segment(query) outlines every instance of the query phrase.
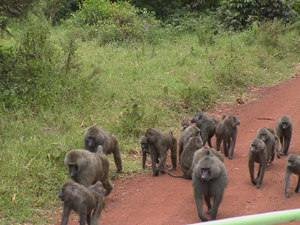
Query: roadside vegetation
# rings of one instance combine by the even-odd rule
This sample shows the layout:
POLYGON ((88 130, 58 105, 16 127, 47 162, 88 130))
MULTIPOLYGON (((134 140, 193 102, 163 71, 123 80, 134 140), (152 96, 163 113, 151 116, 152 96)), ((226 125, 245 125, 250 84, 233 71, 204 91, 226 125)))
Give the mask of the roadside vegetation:
MULTIPOLYGON (((61 203, 57 197, 61 184, 70 179, 63 161, 66 153, 71 149, 83 147, 83 134, 85 129, 93 124, 97 124, 118 137, 121 150, 125 174, 149 172, 142 170, 140 148, 138 140, 148 127, 155 127, 164 131, 172 129, 177 138, 181 130, 180 123, 183 119, 191 117, 195 112, 208 109, 222 102, 235 102, 238 96, 246 100, 250 91, 255 88, 280 82, 292 76, 296 71, 300 55, 300 27, 298 13, 300 8, 299 1, 258 1, 182 1, 175 1, 171 4, 162 6, 166 1, 145 1, 117 2, 89 0, 81 1, 29 1, 18 2, 11 1, 12 5, 0 3, 0 32, 1 37, 0 52, 0 136, 1 140, 0 163, 0 224, 46 224, 51 222, 60 209, 61 203)), ((111 174, 111 179, 116 179, 119 175, 111 174)), ((115 171, 113 162, 111 171, 115 171)))

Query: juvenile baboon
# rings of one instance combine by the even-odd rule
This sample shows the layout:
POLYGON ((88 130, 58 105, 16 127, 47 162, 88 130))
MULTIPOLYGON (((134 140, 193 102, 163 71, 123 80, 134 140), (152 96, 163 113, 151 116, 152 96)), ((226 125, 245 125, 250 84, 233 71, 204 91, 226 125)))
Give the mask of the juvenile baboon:
POLYGON ((273 161, 275 157, 275 150, 276 146, 275 135, 272 134, 267 128, 263 127, 264 128, 259 128, 257 132, 256 137, 260 139, 265 142, 266 147, 268 155, 267 160, 267 164, 271 164, 273 161))
POLYGON ((199 128, 197 126, 193 125, 192 125, 188 127, 188 128, 181 132, 178 143, 179 147, 179 160, 180 162, 181 155, 184 148, 184 147, 190 139, 190 138, 194 136, 198 136, 202 140, 201 136, 201 132, 199 128))
POLYGON ((261 139, 257 138, 255 138, 251 143, 250 145, 249 152, 248 166, 250 175, 251 181, 258 189, 262 187, 261 186, 265 171, 267 164, 268 155, 265 143, 261 139), (259 163, 259 167, 258 171, 257 176, 258 177, 254 178, 254 162, 259 163))
POLYGON ((222 201, 225 188, 227 185, 227 171, 225 166, 219 158, 210 155, 209 151, 207 151, 207 155, 198 162, 197 163, 194 168, 192 178, 192 184, 194 191, 194 196, 198 210, 198 214, 199 218, 203 221, 209 220, 204 216, 203 211, 203 207, 202 198, 204 197, 206 203, 208 208, 208 212, 207 213, 211 216, 211 220, 215 220, 217 215, 218 209, 222 201), (210 198, 214 198, 212 206, 211 204, 210 198))
POLYGON ((97 127, 96 125, 93 125, 88 128, 87 129, 84 134, 84 148, 92 152, 96 152, 99 145, 103 146, 103 153, 107 155, 113 153, 115 163, 117 170, 116 172, 119 173, 122 171, 122 163, 118 140, 115 135, 110 135, 105 129, 101 127, 97 127))
POLYGON ((190 122, 191 121, 183 120, 181 123, 181 124, 183 128, 183 130, 181 131, 183 131, 191 125, 190 122))
MULTIPOLYGON (((145 168, 145 166, 147 154, 149 154, 151 157, 151 154, 149 148, 149 147, 146 142, 146 137, 144 136, 142 136, 139 141, 141 146, 142 154, 142 166, 144 170, 145 168)), ((157 163, 159 162, 158 157, 159 159, 159 154, 157 154, 156 164, 157 163)))
POLYGON ((88 225, 98 225, 101 212, 104 206, 104 197, 102 187, 102 183, 99 181, 95 184, 87 188, 73 181, 68 181, 61 186, 61 191, 57 196, 64 202, 63 206, 63 210, 62 219, 61 225, 67 225, 71 211, 74 210, 80 217, 80 225, 85 225, 86 221, 88 225))
POLYGON ((113 186, 109 178, 109 160, 106 155, 101 153, 101 151, 95 153, 81 149, 75 149, 69 151, 66 155, 64 162, 67 167, 68 167, 70 176, 71 176, 72 180, 86 187, 94 184, 98 181, 102 182, 104 188, 106 189, 105 196, 108 196, 113 189, 113 186))
POLYGON ((201 136, 203 141, 203 145, 207 144, 206 143, 207 140, 209 147, 212 147, 211 142, 211 138, 215 135, 216 129, 217 124, 219 123, 216 119, 214 115, 213 115, 210 117, 203 112, 202 111, 197 113, 196 113, 192 119, 191 118, 191 123, 196 123, 196 125, 201 131, 201 136))
POLYGON ((286 173, 285 178, 285 197, 289 198, 289 178, 291 173, 298 175, 298 180, 297 185, 294 191, 294 193, 298 193, 299 189, 300 181, 300 157, 297 155, 293 153, 287 157, 286 173))
POLYGON ((177 166, 177 141, 175 137, 173 135, 172 131, 167 132, 169 133, 164 133, 161 131, 157 129, 153 128, 149 128, 145 133, 146 141, 150 151, 152 162, 153 176, 158 176, 159 172, 164 173, 165 173, 165 166, 168 148, 169 149, 171 150, 171 156, 172 166, 174 166, 168 170, 175 170, 177 166), (158 167, 156 167, 157 158, 159 158, 158 167))
POLYGON ((292 122, 290 117, 286 115, 284 115, 280 117, 277 122, 276 129, 277 135, 280 140, 281 146, 280 154, 283 155, 287 155, 287 151, 288 152, 291 139, 292 135, 292 122))
POLYGON ((221 153, 221 152, 207 146, 203 146, 203 147, 199 149, 194 153, 192 167, 195 166, 200 159, 205 157, 208 153, 209 151, 209 155, 218 157, 223 163, 224 161, 224 154, 221 153))
POLYGON ((270 127, 265 127, 266 129, 274 135, 275 139, 275 146, 277 157, 278 158, 280 158, 279 144, 279 140, 277 135, 275 133, 274 129, 270 127))
POLYGON ((229 159, 232 159, 236 141, 237 133, 237 126, 241 124, 239 120, 236 116, 230 115, 226 118, 223 114, 223 118, 221 122, 219 122, 216 128, 216 150, 220 152, 220 146, 223 139, 223 144, 224 154, 226 157, 227 155, 229 159))
POLYGON ((192 172, 191 168, 193 159, 194 153, 203 146, 203 143, 201 138, 197 136, 193 136, 195 137, 191 137, 190 139, 184 148, 184 149, 181 155, 180 165, 183 172, 183 175, 174 175, 169 172, 168 174, 171 176, 175 177, 188 179, 192 179, 192 172))

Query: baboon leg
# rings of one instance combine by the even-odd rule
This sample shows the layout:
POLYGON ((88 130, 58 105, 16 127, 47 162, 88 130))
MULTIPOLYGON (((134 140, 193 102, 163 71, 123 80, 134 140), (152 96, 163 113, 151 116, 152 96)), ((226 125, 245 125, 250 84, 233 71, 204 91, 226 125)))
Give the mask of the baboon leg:
POLYGON ((280 158, 279 143, 279 141, 277 137, 275 139, 275 146, 277 157, 278 158, 280 158))
POLYGON ((201 194, 195 193, 195 199, 197 207, 198 213, 199 218, 203 221, 208 221, 208 219, 204 216, 203 211, 202 195, 203 194, 199 193, 201 194))
POLYGON ((91 216, 91 220, 90 224, 93 225, 97 225, 99 224, 100 214, 101 216, 102 207, 98 204, 95 209, 94 209, 92 214, 91 216))
POLYGON ((227 143, 224 138, 223 143, 224 154, 227 158, 228 156, 228 150, 227 143))
POLYGON ((294 191, 296 193, 298 193, 299 189, 300 181, 300 177, 298 175, 298 180, 297 185, 294 191))
POLYGON ((210 196, 205 196, 204 198, 207 206, 208 208, 208 209, 207 213, 210 214, 211 206, 210 196))
POLYGON ((284 142, 283 137, 280 137, 280 140, 281 148, 280 152, 283 153, 284 148, 283 147, 284 143, 282 142, 284 142))
POLYGON ((251 182, 254 184, 252 185, 256 185, 257 182, 256 181, 254 178, 254 162, 249 162, 248 165, 250 174, 251 182))
POLYGON ((261 184, 264 176, 265 169, 265 165, 264 165, 261 163, 260 162, 258 177, 258 182, 256 188, 260 189, 261 188, 261 184))
POLYGON ((102 182, 103 186, 105 189, 105 196, 108 196, 111 192, 113 190, 113 186, 109 178, 109 174, 107 173, 106 173, 104 178, 102 182))
POLYGON ((86 221, 88 225, 92 224, 91 223, 91 213, 90 213, 86 215, 86 221))
POLYGON ((173 167, 168 170, 175 170, 177 166, 177 146, 173 146, 171 150, 171 157, 172 165, 173 167))
POLYGON ((61 225, 67 225, 69 218, 69 216, 71 212, 72 208, 70 207, 64 207, 63 209, 63 213, 61 225))
MULTIPOLYGON (((212 147, 211 142, 211 138, 208 138, 208 141, 207 139, 209 147, 212 147)), ((203 145, 204 147, 204 144, 203 145)))
POLYGON ((116 170, 117 173, 121 173, 122 169, 122 163, 120 151, 118 144, 117 143, 113 152, 115 164, 117 168, 117 172, 116 170))
POLYGON ((86 216, 87 214, 85 209, 79 209, 81 210, 79 214, 80 218, 80 225, 85 225, 86 223, 86 216))
POLYGON ((148 153, 144 152, 142 154, 142 168, 145 169, 146 158, 146 154, 148 153))
POLYGON ((286 137, 285 140, 285 146, 284 155, 287 155, 287 153, 289 149, 291 138, 290 137, 286 137))
POLYGON ((221 138, 217 137, 216 142, 216 150, 219 151, 220 151, 220 147, 222 140, 221 138))
POLYGON ((214 200, 213 205, 210 211, 211 220, 216 220, 216 216, 218 211, 218 209, 222 201, 222 194, 217 194, 219 195, 215 196, 214 200))
MULTIPOLYGON (((285 179, 285 197, 288 198, 289 198, 289 181, 290 173, 292 173, 287 170, 286 172, 285 179)), ((299 178, 298 181, 299 183, 299 178)))
MULTIPOLYGON (((158 176, 159 171, 160 170, 156 168, 156 161, 157 157, 156 148, 152 147, 150 147, 151 156, 152 166, 153 173, 152 176, 158 176)), ((161 162, 161 159, 160 160, 161 162)))
POLYGON ((233 158, 233 154, 235 146, 235 139, 231 140, 233 141, 229 141, 229 146, 230 150, 229 148, 229 154, 228 158, 231 159, 233 158))
MULTIPOLYGON (((160 159, 158 164, 158 168, 160 172, 164 174, 165 172, 165 164, 167 156, 167 152, 163 150, 161 150, 160 153, 160 159)), ((173 163, 173 159, 172 157, 172 161, 173 163)))

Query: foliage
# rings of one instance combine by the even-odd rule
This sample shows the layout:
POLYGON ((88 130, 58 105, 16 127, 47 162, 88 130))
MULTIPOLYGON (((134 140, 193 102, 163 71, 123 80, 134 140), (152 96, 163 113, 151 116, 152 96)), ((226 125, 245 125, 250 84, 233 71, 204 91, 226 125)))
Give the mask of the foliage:
POLYGON ((223 26, 234 29, 234 30, 238 30, 242 29, 246 27, 250 27, 254 23, 261 22, 264 20, 270 20, 277 19, 285 23, 290 21, 292 17, 293 12, 290 7, 285 1, 279 0, 265 0, 261 1, 251 0, 230 0, 228 1, 222 1, 221 6, 218 10, 219 14, 219 20, 223 22, 223 26))

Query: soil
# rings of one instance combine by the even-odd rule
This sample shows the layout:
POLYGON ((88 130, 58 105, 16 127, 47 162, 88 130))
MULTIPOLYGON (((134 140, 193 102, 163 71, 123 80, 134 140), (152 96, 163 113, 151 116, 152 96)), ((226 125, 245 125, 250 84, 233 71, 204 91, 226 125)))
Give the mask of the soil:
MULTIPOLYGON (((250 181, 248 166, 248 151, 250 143, 255 136, 258 128, 268 126, 275 129, 277 119, 284 114, 291 116, 293 127, 293 133, 289 153, 295 153, 300 155, 300 116, 300 79, 296 74, 292 78, 274 86, 261 88, 256 91, 250 101, 243 104, 223 105, 206 112, 210 115, 214 114, 220 121, 223 114, 230 114, 237 115, 241 122, 238 128, 238 134, 233 159, 225 158, 224 163, 228 172, 228 185, 217 215, 217 219, 228 218, 275 211, 300 208, 300 194, 293 193, 297 183, 297 177, 292 174, 290 180, 290 198, 285 198, 285 183, 284 178, 285 174, 286 156, 282 156, 279 160, 276 156, 272 164, 266 169, 261 189, 257 189, 250 181)), ((193 194, 192 181, 184 179, 171 177, 167 174, 161 174, 157 177, 152 177, 150 169, 148 174, 138 174, 113 180, 114 190, 106 199, 106 206, 102 212, 99 224, 106 225, 133 225, 137 224, 150 225, 177 225, 197 223, 201 222, 198 216, 193 194)), ((69 224, 73 225, 78 224, 78 218, 74 213, 69 224)), ((182 174, 180 167, 174 170, 174 174, 182 174)), ((215 139, 212 139, 213 147, 215 147, 215 139)), ((258 168, 258 164, 255 165, 255 174, 258 168)), ((167 161, 170 167, 170 156, 167 161)), ((291 224, 300 224, 293 221, 291 224)), ((204 210, 208 209, 205 204, 204 210)), ((58 221, 55 225, 61 224, 58 221)))

